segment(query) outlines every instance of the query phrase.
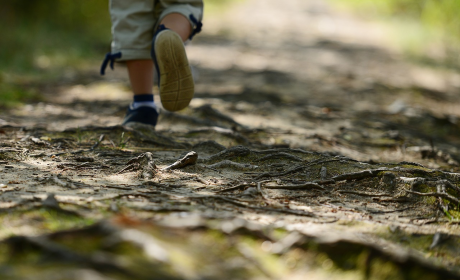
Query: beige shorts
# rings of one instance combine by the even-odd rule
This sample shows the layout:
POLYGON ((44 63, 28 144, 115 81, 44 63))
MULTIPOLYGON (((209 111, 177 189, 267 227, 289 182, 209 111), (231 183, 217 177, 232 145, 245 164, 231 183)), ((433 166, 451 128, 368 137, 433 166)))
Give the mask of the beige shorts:
POLYGON ((167 15, 173 13, 179 13, 188 18, 194 30, 198 24, 190 18, 190 15, 200 23, 203 15, 203 0, 110 0, 110 11, 112 23, 112 54, 120 52, 122 57, 116 61, 134 60, 139 59, 151 59, 150 53, 151 45, 154 33, 162 19, 167 15))

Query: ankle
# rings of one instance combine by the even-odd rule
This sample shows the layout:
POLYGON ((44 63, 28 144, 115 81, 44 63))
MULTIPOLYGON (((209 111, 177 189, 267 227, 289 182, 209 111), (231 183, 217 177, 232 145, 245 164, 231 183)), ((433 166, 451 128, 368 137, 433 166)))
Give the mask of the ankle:
POLYGON ((136 109, 140 107, 146 107, 157 108, 155 103, 154 102, 154 98, 153 94, 136 94, 135 96, 134 94, 134 99, 131 105, 130 106, 131 109, 136 109))

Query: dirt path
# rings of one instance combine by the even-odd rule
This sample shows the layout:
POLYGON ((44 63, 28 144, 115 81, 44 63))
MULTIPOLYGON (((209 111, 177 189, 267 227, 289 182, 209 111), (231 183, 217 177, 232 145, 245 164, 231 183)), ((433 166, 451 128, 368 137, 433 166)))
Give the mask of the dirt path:
POLYGON ((60 84, 42 87, 47 101, 0 114, 0 220, 0 251, 7 252, 0 259, 0 274, 16 279, 84 279, 303 279, 307 276, 317 279, 356 278, 366 275, 372 279, 394 278, 411 279, 432 274, 434 279, 459 279, 459 251, 460 139, 458 90, 460 78, 458 73, 418 66, 405 61, 389 44, 380 27, 334 11, 322 1, 298 1, 252 0, 236 6, 225 15, 206 18, 206 29, 187 49, 198 80, 196 96, 188 109, 178 113, 163 112, 156 131, 147 126, 118 127, 130 98, 124 67, 119 66, 103 79, 92 73, 69 73, 60 84))

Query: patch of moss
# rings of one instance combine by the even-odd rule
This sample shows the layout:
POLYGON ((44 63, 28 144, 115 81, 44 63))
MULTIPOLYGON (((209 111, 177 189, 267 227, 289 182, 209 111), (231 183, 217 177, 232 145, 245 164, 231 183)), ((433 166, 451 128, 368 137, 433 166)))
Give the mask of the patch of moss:
POLYGON ((96 221, 91 218, 84 218, 51 209, 43 208, 38 209, 24 210, 16 210, 9 213, 4 213, 0 215, 0 235, 4 237, 12 235, 14 233, 19 234, 22 228, 33 227, 36 234, 43 233, 87 226, 92 224, 96 221))
POLYGON ((21 85, 17 83, 7 82, 6 79, 2 78, 2 74, 0 71, 0 108, 9 108, 16 107, 26 102, 36 101, 42 101, 43 99, 36 91, 32 89, 25 86, 21 86, 21 85))

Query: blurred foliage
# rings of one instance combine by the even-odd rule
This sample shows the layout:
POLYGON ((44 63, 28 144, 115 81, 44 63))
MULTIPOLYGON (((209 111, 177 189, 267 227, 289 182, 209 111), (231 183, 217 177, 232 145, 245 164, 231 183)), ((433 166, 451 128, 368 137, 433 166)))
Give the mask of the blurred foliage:
POLYGON ((0 49, 0 107, 9 107, 17 105, 22 102, 40 99, 39 93, 30 85, 33 81, 42 83, 50 79, 57 80, 63 75, 63 70, 70 67, 77 68, 92 59, 102 57, 109 48, 110 40, 110 18, 108 12, 108 0, 88 1, 54 0, 40 1, 18 0, 3 0, 0 6, 0 26, 2 30, 0 49))
POLYGON ((104 49, 108 49, 110 41, 110 19, 108 13, 108 0, 88 1, 55 0, 39 1, 17 0, 3 0, 0 9, 0 26, 6 29, 2 34, 2 41, 0 55, 1 64, 0 71, 25 73, 37 70, 44 70, 55 67, 59 68, 69 64, 78 64, 78 59, 104 54, 104 49))
POLYGON ((366 17, 374 19, 384 19, 389 20, 393 23, 397 30, 398 36, 398 40, 403 42, 405 49, 411 52, 421 54, 429 49, 437 48, 438 58, 443 58, 445 64, 458 64, 460 60, 460 0, 331 0, 334 2, 353 9, 366 17))

